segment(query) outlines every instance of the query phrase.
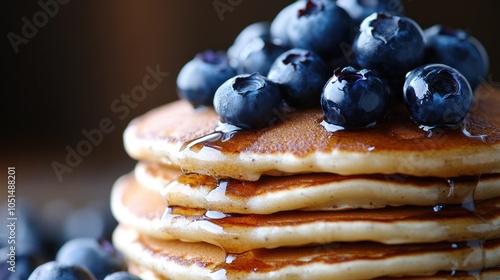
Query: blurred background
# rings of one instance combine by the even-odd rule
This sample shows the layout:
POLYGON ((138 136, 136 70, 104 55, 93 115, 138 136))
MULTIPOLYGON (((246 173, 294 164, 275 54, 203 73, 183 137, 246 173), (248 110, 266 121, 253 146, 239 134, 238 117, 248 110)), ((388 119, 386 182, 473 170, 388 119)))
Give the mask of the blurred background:
MULTIPOLYGON (((238 1, 216 0, 150 0, 144 1, 126 0, 86 1, 71 0, 33 1, 3 0, 2 5, 1 97, 0 165, 0 213, 5 217, 7 209, 5 204, 7 166, 15 166, 16 170, 18 215, 27 215, 25 235, 35 232, 43 238, 43 250, 49 251, 68 239, 80 236, 108 237, 115 224, 109 212, 109 195, 113 182, 120 176, 132 170, 136 163, 126 155, 122 143, 122 132, 130 120, 157 106, 177 99, 175 91, 175 79, 180 68, 197 53, 206 49, 226 50, 242 28, 256 21, 272 20, 279 10, 293 1, 244 0, 238 1), (54 170, 54 165, 65 164, 68 153, 87 139, 83 132, 98 129, 103 119, 111 123, 112 131, 106 134, 71 167, 58 176, 54 170), (148 74, 147 67, 169 73, 142 100, 128 107, 127 113, 112 108, 113 104, 123 104, 122 95, 128 95, 135 86, 142 85, 143 77, 148 74), (217 3, 238 3, 219 14, 213 5, 217 3), (41 3, 57 3, 57 9, 51 8, 51 14, 44 13, 41 3), (40 27, 27 26, 27 21, 40 27)), ((500 54, 498 40, 500 1, 492 0, 467 1, 463 0, 404 0, 405 13, 425 28, 438 23, 467 30, 484 44, 490 55, 490 73, 492 81, 500 81, 500 54)), ((7 239, 2 225, 0 245, 7 239)))

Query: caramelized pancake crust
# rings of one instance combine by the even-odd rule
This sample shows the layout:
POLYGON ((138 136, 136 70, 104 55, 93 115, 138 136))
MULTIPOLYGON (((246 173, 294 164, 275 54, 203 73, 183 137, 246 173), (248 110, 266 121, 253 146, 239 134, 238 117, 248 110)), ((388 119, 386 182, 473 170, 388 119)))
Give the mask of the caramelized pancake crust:
POLYGON ((167 277, 175 279, 347 279, 371 279, 391 275, 431 275, 441 271, 476 271, 500 265, 500 240, 493 240, 482 243, 444 243, 401 245, 384 245, 368 242, 346 243, 334 243, 308 247, 267 249, 254 250, 241 254, 226 254, 221 248, 205 243, 185 243, 177 241, 163 241, 146 236, 120 225, 115 231, 113 239, 119 250, 123 252, 128 259, 167 277))
POLYGON ((431 207, 418 207, 404 206, 395 208, 389 207, 380 209, 339 211, 288 211, 265 215, 250 215, 228 214, 212 210, 176 207, 170 207, 153 191, 139 185, 131 176, 121 179, 114 187, 111 201, 113 213, 119 222, 160 239, 170 239, 174 238, 194 242, 203 241, 220 246, 228 252, 241 252, 259 248, 273 248, 283 246, 301 246, 342 241, 374 241, 387 244, 420 243, 425 242, 481 240, 500 237, 500 198, 492 199, 469 205, 446 206, 438 211, 431 207))
POLYGON ((135 159, 169 163, 179 166, 185 171, 199 173, 221 178, 228 177, 245 180, 256 180, 263 174, 279 175, 295 173, 316 172, 325 172, 345 175, 362 174, 404 174, 422 176, 450 177, 500 172, 500 94, 491 94, 487 99, 477 100, 477 105, 470 113, 463 128, 439 128, 434 130, 431 136, 410 119, 409 115, 401 104, 392 107, 384 120, 373 128, 348 131, 329 132, 320 125, 323 116, 320 108, 287 113, 274 125, 255 131, 240 131, 227 141, 203 142, 189 146, 194 139, 211 134, 217 125, 218 117, 212 109, 205 108, 194 110, 186 101, 179 101, 160 107, 133 121, 126 130, 124 138, 127 151, 135 159))
POLYGON ((263 176, 257 181, 217 180, 206 175, 190 174, 185 174, 174 168, 157 163, 140 162, 136 166, 134 173, 135 178, 141 185, 161 194, 170 206, 179 206, 208 209, 229 213, 252 214, 268 214, 281 211, 302 209, 303 210, 340 210, 360 208, 371 209, 392 206, 410 205, 431 207, 438 204, 460 204, 472 197, 476 200, 490 199, 500 196, 500 174, 493 174, 449 179, 432 177, 423 177, 405 176, 400 174, 386 175, 356 175, 346 176, 324 173, 313 173, 279 177, 269 176, 263 176))
MULTIPOLYGON (((460 271, 451 273, 442 271, 437 273, 433 275, 425 276, 411 276, 391 278, 389 279, 396 280, 479 280, 477 279, 486 280, 498 280, 500 277, 500 268, 492 268, 490 269, 486 269, 480 272, 476 273, 472 273, 460 271)), ((129 271, 145 280, 169 280, 165 277, 160 275, 152 270, 138 264, 133 263, 129 263, 129 271)), ((385 277, 372 279, 375 280, 387 280, 387 277, 385 277)))

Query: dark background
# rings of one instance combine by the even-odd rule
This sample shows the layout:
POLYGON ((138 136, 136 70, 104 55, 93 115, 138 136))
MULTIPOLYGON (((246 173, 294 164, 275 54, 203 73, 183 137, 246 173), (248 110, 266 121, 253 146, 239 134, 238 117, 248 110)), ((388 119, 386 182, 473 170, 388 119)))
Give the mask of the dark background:
MULTIPOLYGON (((135 163, 124 152, 122 142, 122 131, 131 119, 157 106, 176 99, 175 79, 180 68, 198 52, 207 49, 226 50, 242 28, 253 22, 273 19, 277 12, 291 1, 244 0, 231 11, 224 12, 222 21, 210 0, 150 0, 146 1, 128 0, 87 1, 75 0, 59 5, 59 9, 27 44, 19 45, 19 51, 16 55, 7 37, 10 32, 21 35, 24 16, 32 23, 33 15, 42 10, 37 1, 3 0, 2 7, 1 113, 2 117, 0 135, 0 189, 2 204, 7 191, 5 178, 7 166, 16 166, 18 203, 31 206, 37 214, 35 219, 62 240, 80 235, 101 235, 110 229, 87 224, 94 220, 99 224, 99 216, 105 215, 109 221, 109 192, 114 181, 121 175, 131 171, 135 163), (58 180, 51 165, 55 161, 64 164, 68 146, 74 148, 85 139, 82 130, 97 129, 102 118, 109 118, 115 127, 114 131, 103 136, 103 140, 69 173, 64 173, 62 182, 58 180), (162 71, 171 73, 158 87, 148 93, 147 97, 122 120, 111 108, 111 104, 123 94, 130 94, 133 87, 141 84, 148 65, 154 69, 158 63, 162 71), (67 223, 77 224, 77 231, 67 223)), ((500 54, 498 40, 500 1, 492 0, 467 1, 463 0, 405 0, 406 15, 414 19, 424 28, 438 23, 468 30, 483 43, 490 55, 491 79, 500 81, 500 54)), ((2 206, 0 214, 7 210, 2 206)))

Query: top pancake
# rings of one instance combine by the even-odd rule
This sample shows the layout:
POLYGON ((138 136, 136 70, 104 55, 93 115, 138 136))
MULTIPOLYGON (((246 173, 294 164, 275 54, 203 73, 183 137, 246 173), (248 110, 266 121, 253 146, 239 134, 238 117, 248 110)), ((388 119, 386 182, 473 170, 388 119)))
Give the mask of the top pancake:
POLYGON ((251 130, 240 131, 227 141, 202 142, 180 149, 195 139, 212 133, 218 123, 218 117, 212 109, 206 108, 194 110, 186 101, 177 101, 155 109, 131 122, 124 133, 125 149, 134 159, 171 163, 178 166, 185 171, 213 176, 219 178, 228 177, 243 180, 257 181, 262 174, 279 175, 312 172, 326 172, 344 175, 383 173, 388 174, 399 173, 418 176, 450 177, 500 172, 500 94, 495 92, 484 98, 479 98, 467 118, 464 129, 447 128, 434 130, 432 137, 409 118, 409 114, 403 106, 392 106, 387 113, 385 119, 373 128, 348 131, 328 132, 320 123, 323 119, 323 112, 319 109, 290 112, 278 116, 279 120, 274 125, 258 130, 251 130))

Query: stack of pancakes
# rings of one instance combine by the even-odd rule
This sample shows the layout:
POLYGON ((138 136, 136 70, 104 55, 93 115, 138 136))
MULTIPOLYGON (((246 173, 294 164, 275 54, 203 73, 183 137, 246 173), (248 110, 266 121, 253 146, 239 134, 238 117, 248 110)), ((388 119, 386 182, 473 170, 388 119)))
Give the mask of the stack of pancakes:
POLYGON ((214 131, 219 119, 211 107, 194 109, 185 101, 177 101, 158 108, 132 121, 124 133, 125 147, 130 156, 139 161, 134 171, 117 180, 112 193, 112 210, 120 224, 115 232, 114 243, 127 258, 131 271, 147 279, 386 279, 391 276, 397 279, 500 279, 500 109, 500 92, 494 92, 478 101, 461 128, 436 128, 430 133, 420 129, 401 106, 396 105, 390 108, 385 119, 373 128, 330 133, 320 124, 323 118, 321 109, 300 110, 283 113, 273 125, 259 130, 240 131, 232 135, 214 131))

